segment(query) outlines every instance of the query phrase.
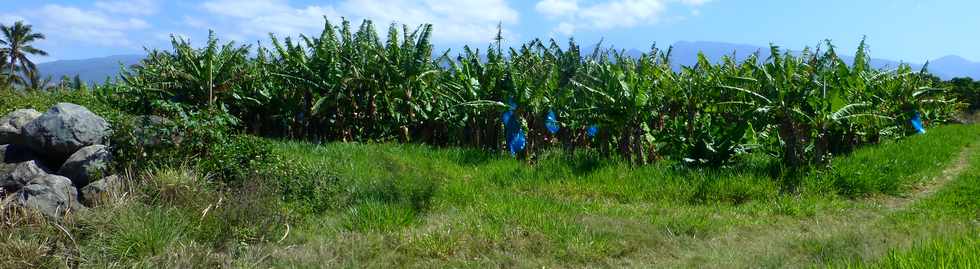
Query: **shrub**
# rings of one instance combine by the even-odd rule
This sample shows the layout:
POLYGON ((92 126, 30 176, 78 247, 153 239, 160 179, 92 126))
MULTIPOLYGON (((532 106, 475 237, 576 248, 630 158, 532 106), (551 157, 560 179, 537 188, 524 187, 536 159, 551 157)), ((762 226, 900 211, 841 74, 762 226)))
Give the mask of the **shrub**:
POLYGON ((249 136, 232 136, 218 141, 207 150, 205 155, 198 159, 198 168, 228 183, 238 183, 249 178, 257 173, 257 167, 260 163, 272 161, 270 146, 263 140, 249 136))
POLYGON ((177 121, 148 125, 145 117, 122 122, 114 135, 115 152, 121 161, 120 165, 124 167, 175 167, 183 165, 193 165, 200 172, 225 183, 240 182, 255 173, 257 164, 272 161, 271 150, 267 143, 257 137, 238 134, 233 127, 237 121, 226 113, 203 111, 197 112, 181 113, 177 121))
POLYGON ((79 90, 59 90, 48 92, 25 92, 0 90, 0 117, 8 113, 17 109, 24 109, 29 108, 37 110, 43 113, 51 107, 60 102, 65 102, 77 104, 85 107, 94 113, 104 118, 113 126, 115 126, 131 117, 113 105, 112 103, 89 91, 79 90))

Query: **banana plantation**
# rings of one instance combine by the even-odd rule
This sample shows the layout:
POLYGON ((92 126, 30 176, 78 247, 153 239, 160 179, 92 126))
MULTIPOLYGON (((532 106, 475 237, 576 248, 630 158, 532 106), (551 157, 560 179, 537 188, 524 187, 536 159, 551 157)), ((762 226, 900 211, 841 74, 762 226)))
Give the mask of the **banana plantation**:
POLYGON ((173 50, 152 50, 142 63, 125 72, 120 83, 105 85, 100 92, 134 113, 180 116, 197 110, 226 114, 244 132, 269 137, 325 141, 397 142, 469 147, 506 152, 530 161, 543 149, 560 148, 567 152, 588 149, 643 165, 667 158, 695 165, 723 166, 741 154, 755 152, 772 155, 790 168, 825 162, 830 156, 850 151, 859 146, 914 134, 926 127, 949 121, 958 108, 958 102, 933 85, 925 70, 912 70, 907 64, 886 70, 872 67, 863 41, 853 62, 843 62, 829 40, 812 49, 788 51, 772 45, 768 53, 758 53, 741 60, 729 56, 715 62, 700 54, 697 65, 673 68, 671 50, 654 47, 637 58, 620 51, 597 48, 586 52, 577 43, 535 40, 514 48, 503 48, 500 38, 484 50, 466 47, 460 52, 435 52, 430 40, 434 28, 428 24, 415 29, 391 24, 385 36, 379 35, 374 23, 366 20, 357 28, 345 20, 338 27, 327 21, 321 35, 295 38, 270 36, 269 43, 255 46, 220 42, 212 34, 205 47, 194 48, 188 40, 173 38, 173 50))

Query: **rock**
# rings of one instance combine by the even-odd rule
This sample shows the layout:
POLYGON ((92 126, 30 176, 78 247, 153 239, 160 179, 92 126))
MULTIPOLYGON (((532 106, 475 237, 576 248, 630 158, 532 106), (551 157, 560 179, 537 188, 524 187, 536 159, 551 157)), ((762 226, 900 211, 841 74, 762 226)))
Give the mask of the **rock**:
POLYGON ((12 171, 16 168, 16 164, 11 164, 0 162, 0 199, 6 196, 6 194, 15 191, 5 186, 8 185, 13 185, 13 183, 8 181, 7 179, 12 171))
POLYGON ((80 189, 81 199, 83 204, 90 207, 101 205, 107 202, 111 193, 118 192, 120 187, 120 180, 117 176, 113 175, 97 181, 95 181, 80 189))
POLYGON ((15 164, 5 164, 14 167, 4 174, 0 168, 0 187, 4 188, 7 192, 14 192, 21 189, 30 182, 33 178, 48 174, 48 170, 38 161, 28 161, 15 164))
POLYGON ((64 160, 83 147, 99 144, 110 134, 110 125, 102 118, 81 106, 69 103, 58 103, 39 117, 21 128, 21 134, 27 146, 38 153, 43 153, 49 160, 64 160))
POLYGON ((0 144, 16 144, 21 143, 21 128, 30 122, 41 116, 41 113, 33 109, 20 109, 12 112, 1 118, 0 119, 0 144))
POLYGON ((17 203, 21 206, 38 210, 46 216, 58 219, 64 216, 68 210, 76 211, 84 209, 77 199, 77 191, 68 178, 54 175, 44 175, 35 178, 21 190, 13 194, 17 203))
POLYGON ((91 145, 83 148, 71 155, 59 169, 58 174, 68 178, 79 188, 84 187, 89 183, 90 179, 97 179, 107 174, 109 165, 111 161, 111 154, 105 145, 91 145))
POLYGON ((0 162, 4 163, 13 164, 38 159, 37 157, 31 150, 24 146, 20 145, 8 144, 10 145, 0 145, 0 162))

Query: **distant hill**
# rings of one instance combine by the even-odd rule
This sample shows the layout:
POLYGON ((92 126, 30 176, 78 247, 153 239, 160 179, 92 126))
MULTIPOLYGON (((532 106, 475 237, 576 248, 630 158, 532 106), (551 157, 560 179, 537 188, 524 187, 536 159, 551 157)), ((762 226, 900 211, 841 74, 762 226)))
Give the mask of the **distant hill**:
POLYGON ((143 55, 117 55, 97 58, 76 60, 64 60, 42 63, 38 64, 38 69, 43 77, 51 77, 53 81, 57 81, 63 76, 73 77, 77 75, 84 81, 91 83, 96 82, 102 83, 106 78, 115 79, 119 73, 121 68, 125 66, 127 67, 136 64, 146 56, 143 55))
POLYGON ((929 63, 929 71, 945 79, 949 79, 955 77, 970 77, 974 79, 980 79, 980 62, 973 62, 958 56, 950 55, 934 60, 929 63))
MULTIPOLYGON (((137 63, 146 56, 140 55, 118 55, 98 58, 78 60, 67 60, 44 63, 38 65, 43 76, 50 76, 55 80, 66 75, 71 77, 78 74, 82 80, 90 83, 104 81, 106 77, 115 78, 118 74, 121 66, 129 66, 137 63)), ((681 66, 690 66, 696 64, 698 51, 702 52, 713 61, 718 61, 721 57, 735 53, 737 59, 741 60, 758 51, 763 58, 770 56, 768 47, 720 42, 692 42, 682 41, 674 44, 673 59, 676 71, 681 66)), ((944 79, 950 79, 956 77, 969 77, 980 80, 980 62, 973 62, 958 56, 951 55, 930 61, 929 66, 929 71, 944 79)), ((894 60, 874 58, 871 62, 872 66, 879 68, 895 68, 902 62, 894 60)), ((632 56, 638 56, 644 52, 636 49, 627 49, 626 54, 632 56)), ((583 53, 591 53, 596 46, 583 47, 583 53)), ((910 63, 914 69, 920 69, 923 63, 910 63)), ((853 56, 841 56, 847 62, 853 62, 853 56)))
MULTIPOLYGON (((706 42, 702 41, 696 42, 681 41, 673 44, 672 60, 676 71, 682 66, 691 66, 697 63, 697 54, 702 51, 711 61, 716 62, 725 56, 730 56, 734 54, 737 60, 743 60, 754 53, 759 52, 762 59, 770 57, 770 48, 761 46, 716 42, 706 42)), ((973 62, 958 56, 951 55, 930 61, 929 66, 929 71, 943 79, 950 79, 956 77, 969 77, 980 80, 980 62, 973 62)), ((894 68, 903 62, 895 60, 874 58, 871 61, 871 65, 877 68, 894 68)), ((634 57, 641 55, 643 51, 631 49, 626 51, 627 55, 634 57)), ((849 63, 853 62, 854 56, 842 55, 841 57, 844 61, 849 63)), ((916 71, 922 67, 922 63, 905 62, 910 64, 916 71)), ((591 53, 595 46, 586 47, 585 52, 591 53)))

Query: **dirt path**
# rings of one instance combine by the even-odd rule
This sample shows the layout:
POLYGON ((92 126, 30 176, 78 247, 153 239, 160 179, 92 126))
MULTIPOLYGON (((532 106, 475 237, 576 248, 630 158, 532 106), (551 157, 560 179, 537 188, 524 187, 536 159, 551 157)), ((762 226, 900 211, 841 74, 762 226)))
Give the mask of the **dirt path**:
POLYGON ((877 200, 884 207, 892 211, 898 211, 906 208, 915 202, 923 199, 929 197, 959 176, 964 171, 969 167, 970 158, 975 150, 975 146, 969 146, 960 152, 956 160, 939 174, 941 175, 932 180, 913 187, 909 193, 903 196, 887 196, 877 200))
POLYGON ((899 227, 886 221, 887 217, 904 210, 916 202, 928 198, 954 180, 970 167, 970 158, 980 150, 980 146, 969 146, 961 151, 956 158, 937 176, 912 188, 907 194, 900 196, 882 196, 853 202, 856 207, 844 210, 823 212, 808 218, 774 218, 769 223, 734 228, 723 234, 695 242, 680 249, 672 255, 677 259, 667 263, 668 267, 731 268, 756 267, 807 267, 844 259, 881 257, 889 249, 908 246, 918 239, 912 233, 921 235, 942 231, 942 223, 924 228, 899 227))

